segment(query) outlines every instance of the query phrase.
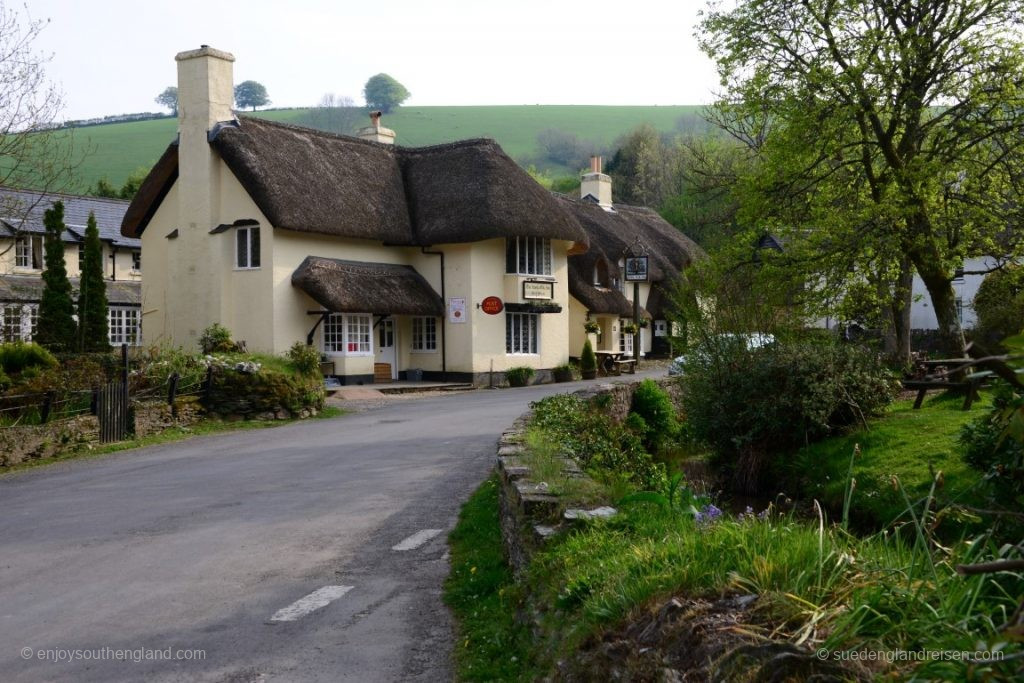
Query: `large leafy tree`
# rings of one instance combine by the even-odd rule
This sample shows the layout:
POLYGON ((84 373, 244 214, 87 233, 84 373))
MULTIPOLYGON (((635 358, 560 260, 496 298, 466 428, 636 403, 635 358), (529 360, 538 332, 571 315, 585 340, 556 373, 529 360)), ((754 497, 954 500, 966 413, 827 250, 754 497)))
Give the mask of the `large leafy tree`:
POLYGON ((155 102, 162 106, 170 109, 173 116, 177 116, 178 112, 178 89, 174 86, 169 86, 155 98, 155 102))
POLYGON ((748 219, 769 228, 790 231, 791 243, 807 246, 796 250, 806 264, 818 261, 824 284, 832 276, 860 279, 887 305, 905 310, 908 275, 915 269, 927 287, 947 351, 962 352, 965 346, 951 281, 965 256, 978 253, 1013 254, 1021 247, 1012 237, 1019 222, 1024 133, 1024 57, 1019 34, 1024 18, 1024 0, 741 0, 728 10, 711 4, 701 23, 701 47, 717 61, 725 95, 713 110, 716 122, 745 144, 757 161, 741 188, 748 219))
POLYGON ((266 88, 258 82, 251 80, 247 80, 235 86, 234 91, 234 96, 237 106, 242 109, 249 108, 254 111, 258 107, 268 105, 270 102, 266 88))
POLYGON ((386 73, 381 73, 370 77, 364 86, 363 93, 367 107, 371 109, 378 109, 385 113, 388 113, 399 106, 410 96, 410 92, 398 81, 386 73))
POLYGON ((64 256, 64 245, 61 234, 65 231, 63 202, 56 201, 51 209, 47 209, 44 214, 44 223, 46 234, 44 240, 44 256, 43 289, 39 306, 38 319, 35 341, 54 351, 69 351, 74 349, 76 337, 76 326, 73 316, 72 288, 68 279, 64 256))
POLYGON ((82 264, 78 302, 78 348, 82 351, 103 351, 109 349, 107 300, 103 275, 102 248, 95 216, 90 212, 85 233, 84 260, 82 264))

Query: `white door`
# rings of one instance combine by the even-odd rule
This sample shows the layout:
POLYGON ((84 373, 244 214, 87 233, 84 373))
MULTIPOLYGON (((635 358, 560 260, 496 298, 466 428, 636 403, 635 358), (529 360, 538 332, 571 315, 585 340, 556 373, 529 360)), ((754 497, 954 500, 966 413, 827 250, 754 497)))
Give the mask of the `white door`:
POLYGON ((389 363, 391 366, 391 371, 392 379, 397 379, 398 375, 395 332, 395 327, 393 319, 387 319, 382 321, 378 325, 378 342, 376 354, 376 362, 381 363, 389 363))

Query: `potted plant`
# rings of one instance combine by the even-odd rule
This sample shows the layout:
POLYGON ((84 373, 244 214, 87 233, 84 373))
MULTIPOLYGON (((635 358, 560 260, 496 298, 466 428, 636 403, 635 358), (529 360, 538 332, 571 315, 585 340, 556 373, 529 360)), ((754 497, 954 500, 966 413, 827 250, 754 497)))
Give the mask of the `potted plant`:
POLYGON ((650 322, 651 321, 647 318, 641 318, 639 322, 639 327, 643 329, 647 328, 649 326, 650 322))
POLYGON ((581 375, 584 380, 594 379, 597 374, 597 360, 589 339, 587 339, 583 347, 580 361, 581 375))
POLYGON ((568 382, 573 380, 573 371, 571 365, 567 364, 563 364, 555 367, 552 371, 554 381, 557 383, 568 382))
POLYGON ((534 368, 526 366, 519 366, 508 369, 505 374, 510 386, 515 387, 522 387, 527 386, 534 375, 534 368))
POLYGON ((599 323, 595 320, 586 320, 584 323, 584 329, 587 334, 596 334, 600 332, 600 327, 599 323))
POLYGON ((635 335, 639 329, 637 325, 631 322, 632 323, 626 323, 622 328, 624 333, 628 335, 635 335))

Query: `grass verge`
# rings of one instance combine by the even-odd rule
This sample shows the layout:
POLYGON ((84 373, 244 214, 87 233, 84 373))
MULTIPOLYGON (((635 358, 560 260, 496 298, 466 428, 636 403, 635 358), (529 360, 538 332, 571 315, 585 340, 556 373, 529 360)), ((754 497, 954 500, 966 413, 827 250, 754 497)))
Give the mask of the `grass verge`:
POLYGON ((494 681, 534 680, 535 676, 529 664, 532 645, 530 630, 517 616, 522 604, 521 593, 504 558, 498 512, 498 486, 496 476, 491 476, 471 497, 461 510, 457 525, 449 536, 451 571, 444 588, 444 600, 456 616, 457 630, 454 657, 457 680, 494 681))
MULTIPOLYGON (((107 444, 88 444, 50 458, 34 459, 0 469, 0 477, 10 473, 47 466, 72 460, 98 457, 121 451, 187 440, 193 437, 234 431, 271 428, 300 421, 297 419, 275 421, 247 420, 235 422, 204 420, 189 427, 173 427, 145 437, 107 444)), ((312 420, 336 418, 348 412, 335 406, 325 406, 312 420)))

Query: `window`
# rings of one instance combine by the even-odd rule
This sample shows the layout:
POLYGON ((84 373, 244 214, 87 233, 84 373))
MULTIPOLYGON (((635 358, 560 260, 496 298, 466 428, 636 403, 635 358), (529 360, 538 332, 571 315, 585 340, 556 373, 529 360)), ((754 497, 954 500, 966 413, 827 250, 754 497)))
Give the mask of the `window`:
MULTIPOLYGON (((132 261, 132 271, 137 272, 141 272, 141 251, 131 251, 132 261)), ((256 258, 258 264, 259 256, 258 258, 258 252, 256 258)), ((258 250, 258 236, 257 239, 257 252, 258 250)))
POLYGON ((38 270, 42 270, 43 266, 43 240, 41 236, 26 235, 16 238, 15 255, 15 266, 19 268, 29 268, 38 270))
POLYGON ((243 227, 236 230, 236 267, 240 269, 254 269, 260 267, 260 244, 259 227, 243 227))
POLYGON ((506 246, 506 273, 532 275, 552 275, 552 261, 550 240, 546 238, 527 237, 508 238, 506 246))
POLYGON ((140 318, 140 312, 138 308, 110 307, 108 311, 108 336, 111 344, 117 346, 124 344, 131 346, 139 345, 141 338, 139 322, 140 318))
POLYGON ((0 306, 0 342, 29 341, 33 338, 37 328, 38 308, 37 304, 27 304, 7 303, 0 306))
POLYGON ((84 270, 85 258, 85 245, 84 241, 78 244, 78 269, 80 273, 84 270))
POLYGON ((432 317, 414 317, 412 320, 412 351, 419 351, 421 352, 437 350, 437 319, 432 317))
POLYGON ((634 338, 632 334, 628 334, 624 331, 620 330, 619 347, 619 351, 625 355, 629 356, 633 356, 633 344, 634 338))
POLYGON ((323 323, 324 352, 348 355, 368 355, 372 353, 371 336, 371 316, 363 314, 330 314, 323 323))
POLYGON ((539 314, 517 313, 506 313, 506 354, 538 354, 538 336, 539 314))
POLYGON ((608 288, 610 283, 610 278, 608 264, 604 259, 598 259, 595 264, 594 269, 594 278, 593 282, 595 286, 608 288))

